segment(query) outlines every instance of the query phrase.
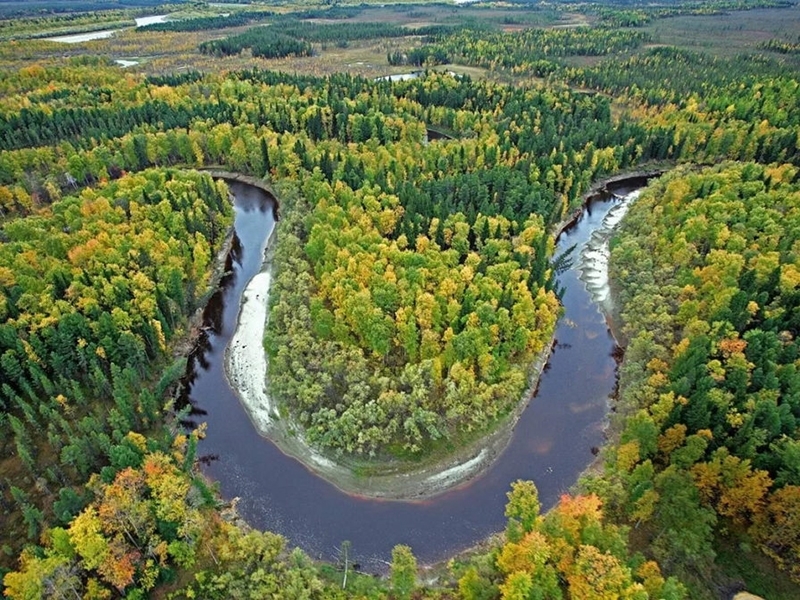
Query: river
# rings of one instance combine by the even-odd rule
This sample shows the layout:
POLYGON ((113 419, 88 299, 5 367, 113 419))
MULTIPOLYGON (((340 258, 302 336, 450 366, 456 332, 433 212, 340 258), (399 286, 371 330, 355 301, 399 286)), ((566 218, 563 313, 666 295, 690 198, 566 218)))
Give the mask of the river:
MULTIPOLYGON (((257 432, 224 376, 224 353, 236 327, 239 303, 246 284, 261 268, 266 242, 274 226, 273 204, 267 193, 242 183, 229 184, 235 199, 235 239, 222 289, 211 300, 205 312, 205 332, 190 358, 187 376, 187 396, 193 407, 192 421, 208 423, 207 436, 200 446, 201 454, 211 458, 203 469, 210 478, 219 482, 223 498, 239 497, 238 512, 254 527, 278 532, 316 558, 333 558, 341 541, 350 540, 355 561, 367 572, 384 572, 394 544, 409 544, 422 565, 449 557, 505 527, 504 507, 510 483, 521 478, 535 481, 543 507, 551 507, 593 460, 593 450, 602 445, 605 419, 616 382, 615 342, 591 293, 601 301, 607 293, 607 284, 593 267, 603 263, 601 232, 621 216, 619 196, 593 202, 559 238, 557 252, 577 244, 575 265, 560 275, 565 313, 557 328, 553 351, 537 390, 517 424, 507 449, 485 472, 461 486, 427 500, 408 502, 368 499, 345 494, 281 452, 257 432)), ((620 184, 611 190, 620 196, 632 192, 635 187, 620 184)))
MULTIPOLYGON (((103 30, 43 38, 45 41, 49 41, 72 44, 101 39, 111 38, 115 33, 123 30, 119 29, 103 30)), ((165 22, 169 15, 155 15, 135 18, 135 27, 141 27, 152 24, 165 22)))

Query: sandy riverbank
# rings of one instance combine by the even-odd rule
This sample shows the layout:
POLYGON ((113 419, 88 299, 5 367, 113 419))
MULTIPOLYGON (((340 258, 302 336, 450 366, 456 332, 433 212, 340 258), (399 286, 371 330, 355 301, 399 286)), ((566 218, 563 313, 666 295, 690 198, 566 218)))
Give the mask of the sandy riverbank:
POLYGON ((265 435, 271 430, 271 426, 279 417, 267 392, 265 378, 267 363, 262 343, 268 308, 267 300, 271 281, 271 270, 266 270, 255 275, 243 291, 238 324, 226 354, 226 373, 231 387, 236 391, 259 432, 265 435))
POLYGON ((225 353, 225 373, 231 387, 237 395, 259 433, 270 440, 287 455, 294 457, 315 473, 348 494, 391 500, 423 500, 467 483, 488 469, 507 447, 515 425, 531 398, 551 351, 550 345, 540 355, 531 369, 530 386, 524 396, 529 401, 523 401, 488 434, 443 457, 439 456, 425 463, 411 464, 399 461, 380 463, 352 460, 335 460, 321 453, 306 442, 302 431, 288 419, 281 418, 268 392, 266 354, 262 343, 268 318, 269 290, 272 274, 271 239, 261 272, 254 276, 244 290, 235 333, 225 353), (370 475, 358 475, 359 466, 369 466, 370 475))
MULTIPOLYGON (((268 393, 265 375, 267 368, 266 355, 262 343, 268 316, 268 293, 271 280, 271 262, 268 258, 262 271, 250 281, 244 291, 236 331, 226 352, 225 367, 227 378, 243 405, 259 433, 270 440, 286 454, 299 460, 307 467, 345 492, 355 495, 393 500, 419 500, 434 496, 469 481, 483 472, 498 458, 510 441, 513 428, 528 402, 523 402, 490 434, 431 464, 425 464, 413 469, 404 463, 376 465, 383 470, 377 475, 361 476, 355 473, 356 462, 337 462, 322 454, 305 441, 302 431, 286 419, 281 418, 268 393)), ((534 387, 549 356, 550 347, 537 360, 531 382, 534 387)), ((532 387, 525 397, 532 397, 532 387)))

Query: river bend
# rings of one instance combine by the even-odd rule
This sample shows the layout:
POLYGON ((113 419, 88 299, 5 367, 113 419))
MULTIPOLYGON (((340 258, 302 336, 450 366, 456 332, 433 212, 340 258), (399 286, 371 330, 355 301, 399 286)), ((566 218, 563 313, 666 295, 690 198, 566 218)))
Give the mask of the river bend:
POLYGON ((207 435, 200 447, 201 454, 212 458, 205 467, 206 475, 219 482, 223 498, 239 498, 238 511, 252 526, 282 534, 315 558, 332 559, 341 541, 350 540, 354 559, 367 572, 385 571, 394 544, 409 544, 422 564, 444 559, 505 528, 504 506, 510 483, 521 478, 535 481, 543 507, 551 507, 593 460, 593 451, 603 444, 605 418, 616 381, 615 342, 595 299, 607 306, 607 278, 601 267, 608 262, 602 246, 622 212, 620 197, 633 192, 633 186, 611 188, 617 196, 593 202, 559 238, 557 253, 576 244, 574 266, 559 275, 565 313, 557 327, 553 351, 536 392, 516 426, 508 447, 484 473, 456 488, 424 501, 405 502, 368 499, 345 494, 313 473, 295 459, 285 456, 268 440, 260 436, 227 381, 224 373, 225 351, 234 333, 244 287, 261 270, 265 248, 274 227, 274 205, 268 195, 261 190, 235 181, 229 185, 235 197, 235 237, 223 286, 206 307, 204 333, 190 358, 186 381, 193 422, 208 422, 207 435))

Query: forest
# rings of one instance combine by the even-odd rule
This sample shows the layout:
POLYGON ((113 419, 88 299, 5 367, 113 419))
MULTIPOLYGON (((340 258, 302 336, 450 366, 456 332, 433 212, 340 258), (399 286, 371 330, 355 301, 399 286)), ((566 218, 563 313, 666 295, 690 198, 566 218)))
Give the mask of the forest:
MULTIPOLYGON (((42 14, 50 14, 72 18, 92 13, 103 13, 122 9, 137 10, 162 6, 166 4, 160 0, 119 0, 110 5, 102 0, 80 0, 76 2, 61 0, 34 0, 25 2, 11 0, 2 2, 1 18, 17 18, 36 17, 42 14)), ((170 4, 176 5, 186 0, 171 0, 170 4)))
MULTIPOLYGON (((755 8, 794 15, 797 4, 719 2, 660 5, 565 5, 562 11, 587 17, 578 27, 498 26, 477 19, 493 5, 469 7, 469 18, 408 27, 369 16, 387 7, 283 6, 273 25, 250 27, 257 4, 232 12, 235 27, 199 9, 157 31, 130 31, 120 43, 167 34, 203 58, 197 69, 128 71, 88 49, 63 54, 42 41, 35 61, 0 72, 0 503, 3 508, 0 572, 9 598, 219 598, 242 597, 333 598, 717 598, 738 587, 772 598, 796 598, 800 585, 800 388, 797 339, 800 322, 800 94, 794 39, 772 35, 753 41, 746 56, 665 45, 652 23, 755 8), (231 241, 232 210, 227 187, 201 170, 217 166, 265 180, 286 193, 276 238, 265 349, 270 392, 314 448, 332 457, 413 461, 491 431, 524 397, 536 359, 549 349, 561 308, 554 235, 582 206, 593 185, 614 174, 656 167, 662 171, 634 204, 612 241, 611 277, 624 353, 605 446, 593 468, 552 507, 541 507, 534 482, 515 482, 506 496, 507 530, 486 546, 439 566, 437 584, 423 583, 413 549, 398 543, 383 579, 354 571, 344 542, 337 563, 318 563, 277 534, 250 529, 221 498, 200 467, 205 426, 186 429, 186 410, 174 402, 199 313, 218 284, 231 241), (340 72, 278 70, 287 55, 312 62, 346 47, 348 52, 370 47, 385 67, 408 64, 428 68, 420 78, 394 82, 340 72), (484 77, 434 71, 438 63, 484 77), (429 141, 428 126, 449 134, 429 141)), ((507 6, 509 22, 539 18, 536 6, 507 6)), ((413 4, 395 13, 446 14, 450 6, 413 4)), ((0 57, 20 52, 17 42, 2 42, 0 57)), ((95 16, 74 16, 81 28, 95 16)))
MULTIPOLYGON (((430 36, 441 35, 453 28, 435 25, 417 28, 412 30, 390 24, 372 22, 321 24, 275 17, 269 27, 256 27, 234 36, 202 43, 198 49, 204 54, 227 55, 236 55, 248 48, 254 56, 269 58, 311 55, 311 42, 334 43, 340 46, 346 46, 350 41, 411 36, 430 36)), ((165 30, 176 31, 181 23, 191 23, 195 20, 165 24, 165 30)))
MULTIPOLYGON (((800 313, 796 276, 798 272, 798 168, 787 164, 768 166, 750 163, 726 163, 694 173, 681 168, 660 179, 631 210, 614 249, 615 280, 619 282, 629 353, 622 375, 620 407, 631 411, 609 468, 616 474, 599 485, 616 487, 613 506, 657 531, 678 501, 694 527, 682 533, 695 539, 682 556, 669 555, 668 560, 701 562, 712 560, 711 533, 715 519, 736 530, 746 530, 750 539, 797 578, 798 538, 791 521, 797 518, 800 470, 797 424, 799 415, 796 334, 800 313), (683 481, 690 493, 676 496, 669 487, 683 481)), ((656 551, 664 541, 657 539, 651 547, 656 551)))

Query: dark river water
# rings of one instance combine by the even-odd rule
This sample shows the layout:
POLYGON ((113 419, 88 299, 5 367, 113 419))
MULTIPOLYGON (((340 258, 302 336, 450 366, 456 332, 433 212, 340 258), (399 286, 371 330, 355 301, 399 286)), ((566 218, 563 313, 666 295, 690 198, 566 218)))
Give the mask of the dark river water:
MULTIPOLYGON (((207 422, 207 436, 200 446, 201 455, 214 457, 205 467, 206 475, 219 482, 223 498, 239 497, 239 513, 254 527, 278 532, 316 558, 334 558, 341 541, 350 540, 354 559, 368 572, 385 571, 394 544, 409 544, 422 565, 446 558, 505 527, 504 506, 511 481, 529 479, 537 484, 543 508, 550 508, 594 458, 591 449, 602 445, 604 420, 615 385, 615 344, 605 320, 573 268, 560 275, 565 313, 558 326, 553 352, 538 389, 517 425, 510 445, 486 473, 458 488, 424 501, 408 502, 371 500, 348 495, 308 471, 301 463, 282 454, 271 442, 259 436, 224 376, 224 351, 235 330, 240 296, 248 281, 259 271, 267 239, 274 226, 273 201, 260 189, 231 182, 236 211, 234 248, 229 261, 232 273, 206 308, 206 332, 190 358, 187 382, 194 423, 207 422)), ((599 227, 615 200, 595 201, 559 239, 559 249, 585 243, 593 231, 599 227)), ((614 189, 614 193, 625 194, 634 187, 614 189)))

